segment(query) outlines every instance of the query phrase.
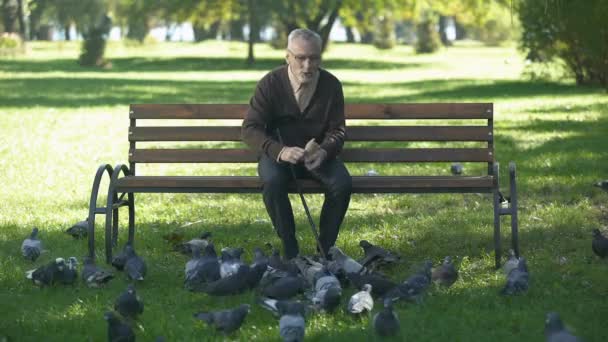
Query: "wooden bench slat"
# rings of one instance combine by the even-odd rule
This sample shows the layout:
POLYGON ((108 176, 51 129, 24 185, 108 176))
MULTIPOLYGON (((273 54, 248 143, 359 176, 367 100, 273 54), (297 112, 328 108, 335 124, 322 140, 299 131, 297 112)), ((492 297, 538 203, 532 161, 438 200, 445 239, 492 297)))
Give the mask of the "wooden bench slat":
MULTIPOLYGON (((490 127, 486 126, 348 126, 347 131, 347 140, 352 141, 492 141, 493 137, 490 127)), ((129 141, 241 141, 241 126, 186 127, 129 127, 129 141)))
MULTIPOLYGON (((493 103, 423 103, 401 104, 351 104, 345 104, 346 119, 491 119, 493 115, 493 103)), ((130 109, 130 119, 243 119, 249 105, 244 104, 131 104, 130 109)))
MULTIPOLYGON (((232 193, 261 193, 262 183, 259 177, 245 176, 130 176, 118 179, 116 183, 116 191, 121 192, 195 192, 232 193)), ((490 176, 467 177, 453 176, 381 176, 372 177, 353 176, 353 193, 395 193, 418 192, 491 192, 494 185, 494 178, 490 176)), ((313 180, 299 180, 304 192, 309 193, 322 192, 323 190, 319 183, 313 180)), ((295 185, 291 183, 290 192, 296 192, 295 185)))
MULTIPOLYGON (((346 148, 341 154, 341 158, 346 162, 493 162, 492 150, 488 148, 410 148, 406 149, 400 148, 362 148, 350 149, 346 148)), ((139 149, 131 150, 129 154, 129 161, 137 163, 221 163, 258 162, 255 153, 248 149, 236 149, 218 148, 216 149, 139 149)))

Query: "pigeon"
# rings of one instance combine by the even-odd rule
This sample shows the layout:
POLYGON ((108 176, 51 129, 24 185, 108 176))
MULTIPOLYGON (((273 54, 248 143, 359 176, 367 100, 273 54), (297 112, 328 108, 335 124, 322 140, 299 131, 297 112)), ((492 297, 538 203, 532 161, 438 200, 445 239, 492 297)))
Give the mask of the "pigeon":
POLYGON ((134 332, 130 326, 124 323, 112 312, 106 312, 104 317, 108 322, 108 342, 135 342, 135 336, 134 332))
POLYGON ((241 259, 241 256, 243 252, 243 248, 230 248, 226 247, 222 249, 221 254, 220 273, 221 279, 235 274, 241 266, 245 265, 241 259))
POLYGON ((297 268, 295 264, 291 262, 288 261, 286 262, 281 258, 280 251, 276 249, 274 249, 269 259, 269 266, 275 269, 280 270, 287 272, 296 272, 297 268))
POLYGON ((370 284, 365 284, 360 292, 358 292, 351 296, 347 306, 347 311, 352 314, 361 314, 365 312, 371 312, 373 308, 374 303, 373 299, 371 295, 372 287, 370 284))
POLYGON ((453 163, 450 168, 451 174, 456 176, 457 175, 461 175, 463 172, 463 168, 462 164, 458 163, 453 163))
POLYGON ((116 268, 117 270, 122 271, 124 268, 127 258, 126 251, 126 247, 132 245, 128 242, 123 248, 121 252, 114 256, 111 262, 112 266, 116 268))
POLYGON ((209 242, 209 238, 212 234, 209 232, 203 232, 199 238, 195 238, 187 242, 178 244, 175 245, 174 250, 189 256, 192 255, 192 246, 198 246, 200 250, 204 250, 209 242))
POLYGON ((398 262, 401 258, 399 256, 381 247, 372 244, 366 240, 361 240, 359 244, 363 249, 365 255, 363 259, 359 262, 362 266, 367 267, 375 263, 382 264, 389 264, 398 262))
POLYGON ((225 334, 229 334, 239 329, 250 310, 250 305, 246 304, 243 304, 234 309, 223 310, 214 312, 201 312, 194 314, 194 317, 204 321, 210 325, 215 326, 216 330, 224 333, 225 334))
POLYGON ((404 282, 388 292, 385 297, 394 301, 400 299, 404 299, 418 303, 422 302, 422 295, 429 286, 431 282, 432 273, 431 272, 432 264, 429 260, 425 261, 421 270, 407 278, 404 282))
POLYGON ((513 249, 509 249, 508 254, 508 259, 505 263, 503 267, 503 268, 505 275, 508 275, 513 269, 517 268, 519 261, 513 249))
POLYGON ((64 258, 56 258, 56 259, 47 264, 36 269, 32 270, 26 272, 26 278, 31 280, 36 285, 42 286, 46 286, 53 285, 59 278, 66 267, 64 258))
POLYGON ((336 246, 332 246, 329 250, 330 255, 337 268, 343 270, 346 274, 351 273, 364 273, 364 267, 359 263, 350 257, 346 255, 336 246))
POLYGON ((22 243, 21 248, 22 255, 28 260, 35 261, 40 255, 42 251, 42 243, 37 237, 39 230, 36 226, 32 231, 29 237, 25 239, 22 243))
POLYGON ((508 274, 506 283, 504 287, 500 293, 503 295, 511 295, 518 294, 524 292, 528 289, 529 285, 529 274, 527 266, 526 259, 522 257, 519 260, 518 267, 514 269, 508 274))
POLYGON ((139 257, 131 245, 126 245, 125 248, 126 257, 127 257, 124 268, 127 273, 127 278, 134 280, 143 281, 145 276, 147 272, 147 268, 144 260, 139 257))
POLYGON ((315 275, 314 292, 312 296, 312 301, 316 308, 323 310, 326 312, 333 312, 340 303, 342 292, 340 281, 330 272, 325 268, 324 268, 315 275))
POLYGON ((598 187, 606 191, 608 191, 608 180, 603 180, 594 184, 594 186, 598 187))
POLYGON ((125 292, 121 293, 121 294, 116 300, 114 305, 114 309, 121 314, 124 318, 136 319, 138 315, 142 314, 144 309, 144 304, 141 300, 137 295, 135 287, 133 284, 129 284, 125 292))
POLYGON ((608 238, 607 238, 601 234, 600 230, 596 228, 597 229, 593 229, 593 237, 592 246, 593 252, 601 258, 606 258, 608 255, 608 238))
POLYGON ((289 314, 293 314, 297 313, 303 316, 308 312, 308 308, 302 302, 298 300, 279 300, 266 297, 262 297, 257 300, 260 306, 269 311, 275 316, 279 319, 282 315, 289 314))
POLYGON ((268 269, 269 258, 266 256, 260 248, 255 248, 254 253, 255 255, 253 263, 249 266, 250 268, 249 272, 247 275, 247 283, 249 288, 252 289, 258 286, 263 276, 268 269))
POLYGON ((280 317, 279 324, 279 332, 280 336, 284 342, 301 342, 304 340, 305 332, 305 320, 302 314, 296 313, 291 314, 285 314, 280 317))
POLYGON ((240 293, 248 289, 248 274, 250 270, 249 265, 243 265, 238 269, 237 273, 227 277, 218 279, 218 280, 212 282, 200 284, 197 284, 193 287, 189 289, 192 291, 198 291, 207 293, 208 295, 217 296, 226 296, 240 293))
POLYGON ((286 272, 278 270, 273 270, 275 271, 268 272, 261 281, 262 293, 266 297, 282 300, 293 297, 304 290, 305 284, 305 279, 293 272, 286 272))
POLYGON ((314 284, 316 280, 315 275, 316 277, 317 273, 323 270, 324 266, 323 264, 316 261, 309 257, 305 256, 299 256, 294 259, 294 263, 300 272, 309 284, 314 284))
POLYGON ((65 232, 73 237, 73 238, 78 239, 86 238, 88 234, 88 218, 84 219, 86 220, 80 221, 78 222, 71 227, 66 230, 65 232))
POLYGON ((198 265, 202 258, 201 257, 201 251, 199 247, 195 246, 191 249, 193 250, 192 254, 192 258, 186 263, 185 268, 185 281, 187 282, 195 277, 197 273, 197 269, 198 265))
POLYGON ((366 284, 370 284, 372 288, 372 295, 376 297, 381 297, 391 290, 397 286, 397 284, 391 280, 377 273, 372 273, 363 275, 356 273, 348 273, 347 277, 353 285, 357 288, 362 288, 366 284))
POLYGON ((85 257, 84 262, 84 266, 82 272, 82 278, 88 287, 92 287, 94 288, 102 286, 107 283, 115 276, 110 272, 96 266, 93 258, 89 257, 85 257))
POLYGON ((74 257, 70 257, 65 268, 59 273, 59 280, 62 284, 69 285, 73 285, 78 278, 78 273, 77 268, 78 260, 74 257))
POLYGON ((383 337, 394 336, 400 333, 400 324, 398 318, 396 314, 393 310, 393 302, 389 299, 384 299, 384 309, 374 315, 373 320, 373 325, 375 330, 377 334, 383 337))
POLYGON ((446 256, 443 262, 439 267, 435 268, 432 272, 431 278, 435 283, 446 287, 450 287, 458 278, 458 272, 455 267, 450 256, 446 256))
POLYGON ((550 312, 546 314, 545 327, 545 336, 547 342, 581 342, 582 340, 567 330, 564 325, 558 313, 554 312, 550 312))

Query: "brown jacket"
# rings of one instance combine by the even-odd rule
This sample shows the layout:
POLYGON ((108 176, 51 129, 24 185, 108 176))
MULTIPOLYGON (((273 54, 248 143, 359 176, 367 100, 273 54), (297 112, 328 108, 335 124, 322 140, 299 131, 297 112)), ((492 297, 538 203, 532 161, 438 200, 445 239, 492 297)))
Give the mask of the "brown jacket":
POLYGON ((276 160, 278 154, 284 146, 298 146, 303 148, 309 139, 314 138, 328 154, 328 159, 334 158, 341 151, 345 137, 344 98, 340 81, 327 71, 320 69, 318 84, 314 94, 310 102, 302 113, 299 108, 289 81, 287 64, 267 73, 258 83, 254 94, 250 101, 249 109, 243 122, 241 135, 244 142, 260 154, 265 153, 270 157, 276 160), (276 132, 279 128, 284 145, 280 143, 276 132))

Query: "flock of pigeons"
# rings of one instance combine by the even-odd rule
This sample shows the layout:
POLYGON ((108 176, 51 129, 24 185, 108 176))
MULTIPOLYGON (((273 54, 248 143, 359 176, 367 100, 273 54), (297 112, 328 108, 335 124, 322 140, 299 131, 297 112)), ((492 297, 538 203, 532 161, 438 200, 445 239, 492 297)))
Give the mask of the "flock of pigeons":
MULTIPOLYGON (((183 236, 174 232, 163 237, 174 245, 175 250, 192 257, 185 265, 184 287, 190 291, 203 292, 210 296, 228 296, 255 289, 259 294, 258 304, 278 318, 280 338, 284 341, 303 341, 305 335, 306 317, 314 312, 334 313, 342 302, 343 289, 350 285, 360 290, 348 299, 345 310, 352 315, 371 314, 375 301, 380 301, 384 308, 373 316, 373 329, 380 336, 394 336, 400 333, 399 319, 393 308, 394 303, 401 301, 420 303, 426 291, 434 283, 448 288, 458 280, 458 273, 450 256, 446 257, 441 265, 434 268, 430 261, 426 261, 403 282, 395 282, 380 271, 385 265, 401 262, 398 255, 366 240, 359 241, 365 257, 357 261, 335 246, 330 248, 328 258, 301 256, 285 261, 276 248, 269 256, 260 248, 255 249, 252 264, 242 261, 243 249, 227 247, 221 249, 219 257, 209 232, 183 243, 183 236)), ((112 266, 125 273, 132 284, 115 300, 114 310, 103 315, 108 323, 108 341, 136 341, 132 324, 144 311, 144 304, 137 294, 135 284, 145 279, 147 272, 146 263, 128 243, 112 261, 112 266)), ((38 286, 50 286, 56 284, 74 284, 78 279, 77 258, 71 257, 66 260, 59 258, 26 273, 26 277, 38 286)), ((251 308, 248 303, 237 307, 213 312, 200 312, 193 315, 223 333, 230 334, 240 328, 251 308)), ((504 266, 507 281, 499 294, 514 295, 527 291, 529 284, 529 274, 526 259, 519 257, 511 250, 504 266)), ((89 287, 100 287, 114 278, 113 272, 98 267, 92 258, 85 258, 81 274, 82 281, 89 287)), ((548 342, 567 341, 581 341, 566 329, 558 314, 552 312, 547 314, 545 324, 545 335, 548 342)), ((34 262, 44 250, 35 227, 20 247, 23 257, 34 262)), ((592 251, 601 258, 608 258, 608 239, 597 229, 593 229, 592 251)), ((65 231, 77 239, 87 236, 87 221, 82 221, 65 231)))

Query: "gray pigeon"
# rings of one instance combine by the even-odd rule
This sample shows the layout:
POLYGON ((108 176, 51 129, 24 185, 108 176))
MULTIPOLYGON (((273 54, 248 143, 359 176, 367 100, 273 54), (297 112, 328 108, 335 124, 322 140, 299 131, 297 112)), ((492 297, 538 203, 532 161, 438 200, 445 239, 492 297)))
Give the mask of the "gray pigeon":
POLYGON ((223 278, 236 274, 238 270, 241 266, 245 265, 241 258, 243 252, 243 248, 230 248, 226 247, 222 249, 221 253, 220 274, 221 278, 223 278))
POLYGON ((505 263, 503 267, 505 275, 508 275, 513 269, 517 268, 518 264, 519 264, 519 260, 515 254, 514 250, 513 249, 509 249, 508 254, 508 259, 505 263))
POLYGON ((454 175, 462 175, 463 171, 463 167, 462 164, 458 163, 453 163, 450 168, 451 174, 454 175))
POLYGON ((514 269, 508 274, 506 283, 504 287, 500 293, 503 295, 512 295, 521 293, 527 291, 529 284, 529 274, 527 266, 526 259, 522 257, 519 260, 518 267, 514 269))
POLYGON ((114 275, 110 272, 96 266, 93 258, 89 257, 85 257, 84 262, 84 266, 82 272, 82 280, 86 283, 88 287, 92 287, 94 288, 102 286, 114 278, 114 275))
POLYGON ((581 342, 582 340, 571 333, 566 329, 558 313, 554 312, 550 312, 546 314, 545 327, 545 336, 547 342, 581 342))
POLYGON ((431 279, 432 275, 431 271, 432 265, 432 261, 425 261, 421 270, 407 278, 404 282, 393 289, 384 296, 394 301, 401 299, 421 303, 422 299, 422 296, 431 283, 431 279))
POLYGON ((433 270, 431 278, 435 283, 446 287, 450 287, 458 278, 458 272, 455 267, 450 256, 446 256, 442 264, 438 267, 433 270))
POLYGON ((192 247, 197 246, 200 250, 204 250, 209 243, 209 237, 211 237, 211 232, 203 232, 199 238, 195 238, 183 243, 175 244, 174 250, 189 256, 192 255, 193 250, 192 247))
POLYGON ((322 263, 316 261, 309 257, 305 256, 299 256, 293 259, 294 264, 296 265, 300 272, 309 284, 315 284, 316 276, 319 272, 323 270, 324 266, 322 263))
POLYGON ((350 299, 347 306, 347 311, 352 314, 361 314, 365 312, 371 312, 373 308, 374 304, 373 299, 371 295, 372 287, 370 284, 365 284, 360 292, 355 293, 350 299))
POLYGON ((603 180, 594 184, 594 186, 598 187, 606 191, 608 191, 608 180, 603 180))
POLYGON ((143 281, 147 273, 147 268, 145 263, 143 259, 138 256, 135 251, 131 245, 126 245, 125 248, 126 260, 124 268, 126 272, 129 279, 134 280, 143 281))
POLYGON ((88 219, 87 217, 84 221, 80 221, 75 224, 71 227, 66 230, 65 232, 71 236, 76 239, 81 239, 87 237, 88 233, 88 219))
POLYGON ((269 259, 269 265, 271 268, 283 271, 292 273, 297 271, 297 268, 294 262, 286 261, 285 261, 281 258, 280 251, 276 249, 273 249, 273 251, 269 259))
POLYGON ((121 294, 116 300, 114 305, 114 309, 121 314, 124 318, 136 319, 138 315, 142 314, 144 309, 144 304, 137 294, 134 284, 129 284, 125 292, 121 293, 121 294))
POLYGON ((324 268, 315 275, 316 280, 315 281, 314 292, 312 297, 312 301, 316 308, 323 310, 326 312, 332 312, 339 306, 341 298, 342 292, 341 284, 337 277, 327 270, 327 268, 324 268))
POLYGON ((243 304, 234 309, 223 310, 214 312, 201 312, 194 314, 194 317, 204 321, 210 325, 215 326, 216 330, 224 333, 225 334, 229 334, 239 329, 250 310, 250 305, 246 304, 243 304))
POLYGON ((201 251, 199 247, 195 245, 192 249, 192 258, 188 261, 187 262, 185 266, 185 282, 191 281, 196 275, 197 273, 197 269, 199 264, 202 260, 201 255, 201 251))
POLYGON ((209 243, 205 248, 204 255, 200 257, 196 263, 195 268, 189 274, 188 270, 184 284, 186 289, 193 291, 205 283, 215 282, 220 279, 220 267, 215 249, 213 243, 209 243))
POLYGON ((331 246, 329 250, 329 254, 332 258, 332 261, 336 264, 339 269, 343 270, 345 274, 352 273, 364 273, 364 267, 359 263, 352 258, 344 254, 341 249, 335 246, 331 246))
POLYGON ((291 274, 286 274, 283 276, 271 276, 272 278, 265 281, 262 290, 262 294, 267 297, 283 300, 284 299, 288 299, 295 296, 303 291, 305 286, 305 280, 301 277, 297 275, 291 274))
POLYGON ((280 318, 279 325, 280 335, 283 341, 303 341, 305 330, 305 321, 304 317, 306 313, 306 307, 299 301, 279 300, 268 298, 260 298, 259 303, 262 307, 270 311, 276 316, 280 318))
POLYGON ((127 259, 126 248, 126 247, 131 245, 132 244, 128 243, 123 247, 123 250, 114 256, 111 262, 112 266, 116 268, 117 270, 122 271, 124 268, 127 259))
POLYGON ((194 291, 201 291, 213 296, 226 296, 241 293, 248 289, 249 285, 248 280, 248 276, 250 269, 248 265, 243 265, 238 270, 236 274, 207 283, 198 284, 189 290, 194 291))
POLYGON ((135 336, 134 332, 130 326, 124 323, 112 312, 106 312, 104 317, 108 322, 108 342, 135 342, 135 336))
POLYGON ((31 280, 36 285, 42 286, 46 286, 53 285, 57 281, 59 281, 59 279, 66 266, 64 258, 56 258, 56 259, 47 264, 36 269, 32 270, 26 272, 26 278, 31 280))
POLYGON ((397 284, 391 280, 377 273, 371 273, 362 275, 357 273, 351 273, 346 276, 356 288, 362 288, 366 284, 370 284, 372 288, 372 295, 376 297, 381 297, 397 286, 397 284))
POLYGON ((22 243, 21 248, 22 255, 28 260, 35 261, 40 255, 42 251, 42 243, 37 237, 39 230, 36 226, 32 231, 29 237, 25 239, 22 243))
POLYGON ((59 274, 59 280, 62 284, 69 285, 73 285, 77 281, 78 277, 77 264, 79 263, 75 257, 69 257, 65 268, 59 274))
POLYGON ((266 256, 260 248, 255 248, 254 253, 255 254, 253 263, 249 266, 250 270, 247 276, 247 283, 249 288, 252 289, 258 286, 263 276, 268 269, 269 258, 266 256))
POLYGON ((364 258, 360 260, 360 264, 364 267, 368 267, 372 265, 378 265, 395 263, 399 261, 400 257, 396 254, 389 251, 379 246, 371 244, 368 240, 361 240, 359 244, 364 251, 364 258))
POLYGON ((390 299, 384 299, 384 309, 374 315, 373 320, 373 325, 375 330, 377 334, 383 337, 394 336, 400 333, 400 324, 397 316, 392 307, 393 303, 390 299))
POLYGON ((595 228, 597 229, 593 229, 593 235, 592 248, 593 252, 601 258, 606 258, 608 255, 608 238, 604 237, 601 233, 599 229, 595 228))

